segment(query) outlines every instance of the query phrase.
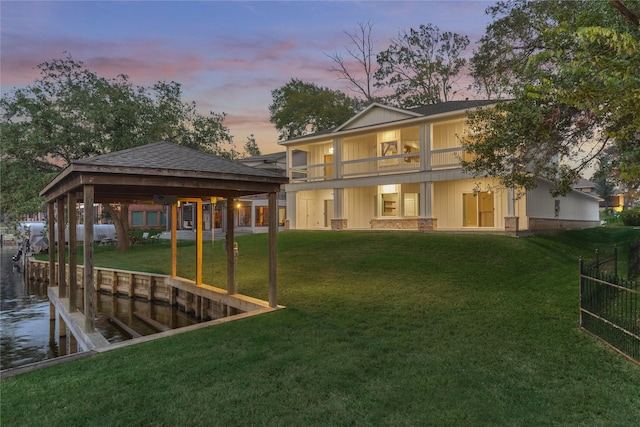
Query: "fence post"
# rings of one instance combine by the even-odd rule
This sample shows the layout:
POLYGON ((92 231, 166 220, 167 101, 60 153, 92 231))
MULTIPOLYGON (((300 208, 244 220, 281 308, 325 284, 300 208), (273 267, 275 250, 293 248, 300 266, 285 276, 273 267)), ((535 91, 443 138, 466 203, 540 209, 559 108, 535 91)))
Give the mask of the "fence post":
POLYGON ((618 256, 617 245, 614 245, 614 275, 616 278, 616 283, 618 280, 618 256))
POLYGON ((581 329, 583 326, 583 314, 582 310, 583 300, 582 291, 583 293, 582 284, 583 280, 582 276, 583 272, 583 265, 584 261, 582 256, 579 259, 579 310, 580 316, 579 321, 581 329))

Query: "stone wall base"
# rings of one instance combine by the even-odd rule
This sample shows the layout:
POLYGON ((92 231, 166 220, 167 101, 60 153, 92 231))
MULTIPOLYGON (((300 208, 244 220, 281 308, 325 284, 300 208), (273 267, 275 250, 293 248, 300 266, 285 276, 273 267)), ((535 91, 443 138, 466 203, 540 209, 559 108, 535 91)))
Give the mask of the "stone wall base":
POLYGON ((505 231, 508 233, 517 233, 519 230, 519 217, 513 216, 508 216, 504 218, 505 224, 505 231))
POLYGON ((437 218, 419 218, 418 221, 418 230, 421 231, 433 231, 437 229, 437 218))
POLYGON ((343 230, 347 229, 348 221, 347 219, 331 219, 331 229, 337 231, 343 230))
POLYGON ((371 229, 382 229, 405 230, 418 230, 418 218, 375 218, 370 221, 371 225, 371 229))
POLYGON ((286 230, 290 230, 290 221, 289 219, 285 219, 284 224, 284 229, 286 230))

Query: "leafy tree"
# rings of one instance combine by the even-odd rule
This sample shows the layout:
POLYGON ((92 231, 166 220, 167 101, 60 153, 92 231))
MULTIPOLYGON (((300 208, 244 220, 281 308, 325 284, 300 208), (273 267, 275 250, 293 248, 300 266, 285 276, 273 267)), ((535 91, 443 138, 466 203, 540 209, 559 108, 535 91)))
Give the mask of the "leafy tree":
MULTIPOLYGON (((50 180, 75 160, 161 140, 167 140, 217 155, 232 157, 236 155, 228 129, 223 124, 224 114, 201 115, 196 112, 195 103, 186 103, 181 100, 181 91, 179 83, 158 83, 150 88, 138 87, 131 84, 125 74, 112 79, 101 77, 67 54, 65 58, 39 64, 40 77, 32 85, 14 90, 0 99, 0 129, 2 136, 0 199, 0 212, 5 219, 19 220, 25 214, 43 210, 43 201, 37 194, 50 180)), ((104 205, 117 228, 119 249, 128 249, 128 223, 127 206, 104 205)))
POLYGON ((322 87, 296 79, 291 79, 288 83, 272 92, 273 101, 269 108, 271 121, 279 132, 279 140, 286 140, 296 138, 311 133, 329 129, 343 123, 353 116, 359 103, 341 92, 322 87))
POLYGON ((379 88, 393 88, 395 95, 391 96, 389 101, 403 107, 410 107, 419 105, 432 104, 453 99, 456 92, 454 88, 460 77, 467 60, 461 56, 469 44, 469 37, 450 32, 443 32, 436 26, 429 24, 420 26, 418 30, 411 29, 407 32, 401 32, 398 37, 394 39, 388 49, 379 53, 377 57, 378 67, 374 75, 377 80, 375 86, 379 88))
POLYGON ((244 150, 246 155, 250 157, 256 156, 260 156, 261 152, 258 146, 254 136, 252 133, 249 138, 248 136, 247 138, 247 142, 245 143, 244 150))
POLYGON ((591 179, 596 185, 595 189, 598 195, 604 199, 605 210, 609 209, 608 202, 614 191, 615 184, 611 177, 613 172, 610 157, 606 152, 600 155, 597 160, 597 168, 591 179))
POLYGON ((537 176, 553 183, 553 194, 565 194, 577 178, 606 150, 613 154, 613 164, 619 178, 630 187, 637 188, 640 183, 640 82, 640 34, 637 18, 640 14, 640 2, 629 2, 629 8, 618 1, 570 1, 556 0, 544 2, 517 0, 498 4, 488 9, 494 20, 488 27, 479 50, 483 56, 477 63, 485 69, 476 69, 481 74, 504 73, 499 85, 506 88, 511 101, 498 103, 495 109, 479 111, 470 118, 471 135, 466 141, 468 151, 475 155, 475 160, 464 163, 467 170, 477 175, 490 174, 500 177, 504 185, 529 189, 535 186, 537 176))
POLYGON ((350 40, 351 47, 344 46, 348 56, 347 60, 341 55, 338 52, 328 56, 332 59, 335 65, 329 70, 337 73, 340 79, 348 81, 355 92, 363 96, 365 100, 369 103, 375 102, 379 99, 377 95, 378 89, 374 87, 375 80, 374 76, 377 69, 376 55, 374 49, 374 44, 371 35, 373 28, 373 24, 369 22, 367 24, 359 23, 359 32, 351 33, 345 31, 345 33, 350 40), (349 64, 350 60, 355 61, 355 67, 349 64))

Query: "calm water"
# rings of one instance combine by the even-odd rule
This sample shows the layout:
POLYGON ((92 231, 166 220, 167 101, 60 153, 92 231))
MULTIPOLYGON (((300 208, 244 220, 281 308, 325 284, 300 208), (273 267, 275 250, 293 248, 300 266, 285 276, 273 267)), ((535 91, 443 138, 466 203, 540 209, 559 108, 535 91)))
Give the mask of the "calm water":
POLYGON ((0 370, 45 360, 57 356, 58 351, 56 339, 51 343, 50 336, 49 306, 45 287, 28 289, 23 280, 22 274, 11 258, 17 253, 17 247, 5 246, 0 251, 0 370))
MULTIPOLYGON (((58 330, 51 331, 51 323, 49 319, 49 305, 46 284, 25 284, 21 271, 11 258, 17 253, 17 247, 6 246, 0 250, 0 369, 7 369, 56 357, 69 353, 69 339, 58 338, 58 330)), ((141 335, 149 335, 158 332, 137 317, 136 313, 155 320, 172 328, 177 328, 197 323, 194 319, 168 305, 155 304, 145 301, 103 294, 98 294, 96 302, 97 310, 96 329, 111 343, 130 339, 127 335, 109 321, 109 316, 115 317, 126 324, 141 335)))

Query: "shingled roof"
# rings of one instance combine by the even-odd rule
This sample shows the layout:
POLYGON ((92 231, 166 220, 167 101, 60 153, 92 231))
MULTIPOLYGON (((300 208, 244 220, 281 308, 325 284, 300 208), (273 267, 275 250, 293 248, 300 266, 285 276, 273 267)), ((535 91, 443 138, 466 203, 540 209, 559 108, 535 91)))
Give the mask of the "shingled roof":
POLYGON ((121 167, 147 169, 146 173, 151 173, 155 170, 174 171, 190 171, 199 173, 208 172, 219 174, 226 174, 273 177, 279 175, 244 165, 240 163, 165 141, 162 141, 146 145, 79 160, 72 162, 76 165, 121 167))
POLYGON ((288 183, 288 178, 269 171, 252 167, 165 141, 161 141, 147 145, 74 161, 39 193, 49 201, 76 188, 80 191, 83 185, 90 184, 95 185, 96 201, 106 201, 137 202, 153 200, 156 195, 172 195, 182 197, 233 197, 279 191, 280 185, 288 183))

